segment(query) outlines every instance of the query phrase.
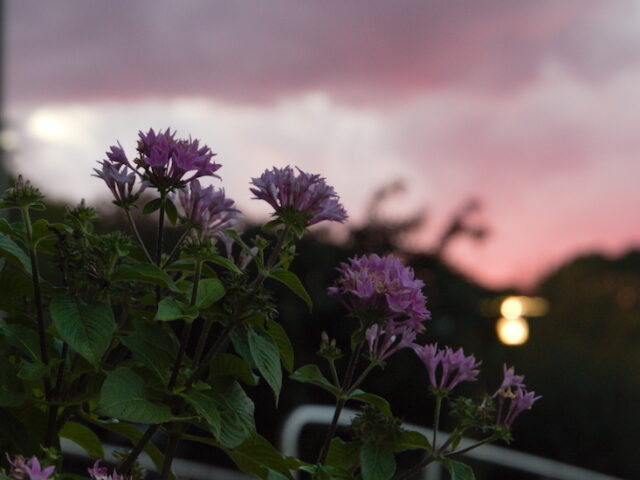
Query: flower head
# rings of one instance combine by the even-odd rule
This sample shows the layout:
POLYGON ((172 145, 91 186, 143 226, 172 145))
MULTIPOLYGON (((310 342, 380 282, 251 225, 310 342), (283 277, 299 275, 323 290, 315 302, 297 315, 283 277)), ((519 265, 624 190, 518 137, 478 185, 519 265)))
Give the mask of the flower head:
POLYGON ((200 146, 198 139, 175 139, 175 133, 168 129, 157 133, 151 128, 147 133, 140 131, 137 149, 139 156, 134 162, 139 175, 160 191, 166 192, 183 187, 193 180, 205 176, 219 177, 215 173, 221 166, 212 160, 215 154, 205 145, 200 146))
POLYGON ((30 208, 38 210, 44 210, 45 206, 42 202, 44 197, 36 187, 33 187, 29 180, 25 180, 20 174, 12 187, 6 190, 0 200, 0 208, 15 208, 19 209, 26 208, 30 208))
POLYGON ((41 465, 37 457, 33 456, 28 460, 26 465, 24 468, 26 472, 29 476, 29 480, 50 480, 50 477, 55 470, 55 466, 50 466, 42 469, 41 465))
POLYGON ((114 470, 110 476, 108 473, 108 468, 100 466, 101 461, 97 459, 92 468, 88 468, 88 472, 91 480, 125 480, 124 476, 120 475, 114 470))
POLYGON ((299 169, 297 175, 291 166, 280 169, 275 167, 271 170, 266 170, 259 178, 253 178, 251 183, 256 188, 251 188, 254 198, 264 200, 274 208, 275 214, 285 221, 302 224, 306 227, 324 220, 343 222, 347 217, 346 211, 339 202, 339 198, 333 188, 325 183, 325 179, 319 175, 306 173, 299 169))
POLYGON ((448 347, 443 350, 438 350, 437 344, 423 346, 419 345, 413 345, 414 351, 424 364, 427 369, 430 383, 432 387, 440 390, 449 391, 463 381, 475 381, 479 372, 478 368, 480 364, 473 355, 465 356, 463 349, 461 348, 456 351, 448 347))
POLYGON ((383 361, 401 349, 412 346, 416 336, 416 332, 412 329, 406 326, 399 325, 392 320, 389 320, 384 327, 377 324, 372 325, 365 333, 365 337, 368 344, 369 352, 372 359, 383 361))
POLYGON ((348 309, 369 316, 377 316, 384 322, 391 320, 399 321, 399 326, 406 326, 417 332, 423 329, 422 322, 430 317, 430 313, 426 307, 426 299, 422 292, 424 284, 421 280, 415 279, 413 269, 404 266, 398 258, 392 255, 383 257, 373 254, 349 259, 349 263, 342 263, 338 269, 341 275, 334 286, 328 289, 329 294, 338 297, 348 309))
POLYGON ((511 390, 512 387, 520 388, 520 387, 524 388, 526 386, 522 383, 524 379, 524 375, 516 375, 513 367, 507 368, 506 364, 503 364, 503 371, 504 375, 503 380, 500 386, 492 396, 493 399, 500 394, 511 390))
POLYGON ((102 179, 111 191, 115 199, 114 204, 123 207, 127 207, 133 204, 146 187, 146 182, 141 183, 137 189, 135 188, 136 178, 135 172, 129 165, 121 146, 112 146, 110 152, 106 153, 108 159, 99 162, 101 169, 94 169, 95 174, 94 176, 102 179))
POLYGON ((184 214, 184 218, 196 228, 198 233, 198 238, 202 241, 210 241, 220 230, 228 228, 240 217, 240 211, 234 207, 234 201, 225 197, 224 190, 215 188, 212 186, 202 188, 198 180, 193 180, 187 187, 179 191, 177 195, 184 214))
POLYGON ((12 460, 6 452, 6 457, 8 461, 11 466, 10 476, 17 480, 22 480, 26 478, 27 472, 27 465, 25 459, 22 455, 18 455, 12 460))
POLYGON ((535 396, 535 392, 528 392, 525 388, 517 387, 515 393, 510 391, 504 394, 499 397, 498 411, 496 421, 498 425, 510 426, 518 415, 524 411, 531 408, 533 404, 542 397, 540 396, 535 396))

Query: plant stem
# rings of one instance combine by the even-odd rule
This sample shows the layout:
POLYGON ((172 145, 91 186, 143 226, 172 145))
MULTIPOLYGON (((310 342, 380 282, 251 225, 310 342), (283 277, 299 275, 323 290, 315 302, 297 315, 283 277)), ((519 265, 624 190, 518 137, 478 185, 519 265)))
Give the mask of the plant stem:
POLYGON ((142 436, 131 451, 129 453, 127 457, 120 465, 117 469, 118 473, 122 475, 126 475, 128 473, 140 454, 144 449, 146 445, 152 437, 160 427, 159 423, 148 427, 144 434, 142 436))
POLYGON ((189 232, 190 232, 191 228, 187 228, 182 234, 178 241, 177 242, 168 256, 166 261, 162 266, 162 268, 165 268, 169 264, 186 237, 189 232))
MULTIPOLYGON (((326 460, 331 440, 337 428, 337 424, 341 413, 346 403, 347 399, 345 398, 339 398, 336 403, 334 415, 318 457, 317 464, 322 464, 326 460)), ((355 370, 364 344, 362 341, 357 347, 350 359, 345 375, 340 393, 341 397, 351 390, 351 384, 355 370)))
POLYGON ((180 437, 179 433, 175 432, 172 432, 169 437, 169 441, 165 450, 164 459, 160 476, 160 480, 167 480, 171 473, 171 467, 173 459, 175 455, 180 437))
POLYGON ((433 430, 432 447, 435 451, 436 447, 437 434, 439 426, 440 413, 442 401, 442 394, 436 394, 436 402, 434 412, 434 423, 433 430))
POLYGON ((433 455, 429 454, 419 463, 413 467, 397 477, 393 480, 405 480, 409 478, 416 473, 434 461, 433 455))
MULTIPOLYGON (((165 210, 164 201, 166 193, 162 192, 160 198, 161 202, 159 212, 158 228, 157 233, 155 259, 155 263, 159 268, 161 265, 164 230, 164 226, 165 210)), ((156 302, 159 303, 160 302, 162 290, 159 284, 156 288, 156 302)))
MULTIPOLYGON (((46 366, 49 362, 48 354, 46 346, 46 338, 44 314, 44 310, 39 280, 39 268, 37 256, 33 241, 33 230, 28 207, 24 207, 21 211, 27 234, 28 251, 31 265, 31 272, 34 294, 40 353, 42 363, 46 366)), ((44 442, 46 448, 51 446, 53 441, 55 422, 55 418, 57 414, 57 407, 51 405, 49 408, 49 420, 44 442)), ((50 401, 52 392, 50 380, 47 374, 43 377, 45 401, 50 401)))
MULTIPOLYGON (((168 390, 171 391, 175 385, 190 337, 192 325, 192 321, 187 321, 183 329, 181 337, 180 347, 174 366, 170 380, 168 384, 168 390)), ((190 302, 190 306, 194 306, 197 298, 197 293, 201 275, 202 267, 202 260, 197 260, 190 302)))
POLYGON ((125 214, 138 242, 142 249, 149 263, 154 263, 152 258, 144 243, 129 209, 130 208, 125 208, 125 214))
POLYGON ((478 442, 470 446, 460 450, 444 454, 445 457, 448 457, 456 455, 460 455, 468 452, 483 445, 492 441, 496 439, 496 437, 492 436, 490 436, 481 441, 478 442))
POLYGON ((204 352, 204 348, 209 335, 211 329, 213 325, 213 320, 209 319, 203 319, 204 321, 202 329, 197 345, 193 360, 193 364, 195 368, 198 368, 200 364, 200 361, 204 352))

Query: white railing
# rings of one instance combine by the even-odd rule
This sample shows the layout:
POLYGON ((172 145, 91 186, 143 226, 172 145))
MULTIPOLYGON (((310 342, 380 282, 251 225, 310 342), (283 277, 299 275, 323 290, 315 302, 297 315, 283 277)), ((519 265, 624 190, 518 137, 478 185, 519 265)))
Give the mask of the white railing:
MULTIPOLYGON (((547 479, 564 480, 624 480, 620 478, 591 471, 556 461, 506 448, 492 445, 485 445, 466 453, 462 456, 512 469, 535 474, 547 479)), ((330 425, 334 412, 334 407, 322 405, 305 405, 297 408, 288 416, 283 425, 280 444, 281 451, 284 455, 297 457, 301 434, 304 427, 308 425, 330 425)), ((441 480, 443 476, 442 468, 436 464, 431 464, 424 472, 422 478, 430 480, 441 480)), ((359 412, 344 408, 337 423, 342 426, 350 425, 352 418, 359 412)), ((402 427, 420 432, 428 438, 432 438, 433 430, 416 425, 406 423, 402 427)), ((463 438, 460 444, 460 448, 465 448, 474 444, 474 440, 463 438)), ((442 438, 446 435, 443 431, 442 438)))

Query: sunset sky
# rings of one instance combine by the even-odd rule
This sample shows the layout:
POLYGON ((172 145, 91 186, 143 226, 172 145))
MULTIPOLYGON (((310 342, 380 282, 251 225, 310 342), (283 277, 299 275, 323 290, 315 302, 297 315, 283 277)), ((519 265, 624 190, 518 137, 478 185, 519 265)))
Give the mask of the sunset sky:
POLYGON ((268 212, 250 197, 248 181, 266 168, 291 164, 324 175, 339 193, 354 223, 364 219, 367 200, 375 189, 394 180, 405 180, 407 192, 386 209, 395 219, 426 208, 429 222, 412 243, 416 248, 430 246, 448 216, 468 198, 479 198, 485 207, 477 219, 492 230, 485 244, 460 241, 448 253, 457 266, 490 286, 529 285, 555 265, 579 253, 597 251, 618 254, 640 244, 640 0, 318 0, 314 1, 114 0, 6 0, 5 95, 11 170, 28 176, 48 194, 70 200, 108 201, 106 188, 89 175, 94 164, 117 139, 132 154, 138 129, 173 127, 179 135, 199 137, 218 153, 225 190, 251 218, 268 212))

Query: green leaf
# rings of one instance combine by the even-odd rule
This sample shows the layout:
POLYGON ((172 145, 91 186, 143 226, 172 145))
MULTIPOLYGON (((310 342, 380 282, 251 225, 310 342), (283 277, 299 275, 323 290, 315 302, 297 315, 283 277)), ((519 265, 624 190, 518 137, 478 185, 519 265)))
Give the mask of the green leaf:
POLYGON ((280 225, 282 225, 282 221, 278 218, 271 220, 262 226, 262 230, 266 232, 270 232, 271 231, 275 228, 280 225))
POLYGON ((260 333, 250 328, 248 335, 248 340, 250 351, 259 372, 265 379, 273 391, 275 398, 276 405, 277 405, 280 391, 282 384, 282 372, 280 364, 280 359, 278 347, 270 336, 260 333))
MULTIPOLYGON (((112 423, 100 422, 94 419, 88 418, 88 420, 102 428, 117 434, 129 440, 132 446, 135 446, 143 435, 134 425, 122 423, 112 423)), ((144 448, 144 452, 148 454, 158 471, 162 471, 162 466, 164 462, 164 456, 158 448, 151 442, 148 442, 144 448)), ((170 479, 175 480, 175 476, 170 473, 170 479)))
POLYGON ((145 283, 149 283, 165 287, 177 293, 180 292, 168 274, 158 267, 148 263, 119 265, 114 271, 110 280, 114 282, 121 281, 137 281, 145 283))
POLYGON ((217 255, 211 255, 206 258, 206 260, 221 266, 235 273, 240 274, 244 273, 233 261, 225 257, 217 255))
POLYGON ((396 468, 395 460, 392 452, 383 446, 370 442, 365 442, 360 452, 361 467, 363 480, 389 480, 393 475, 396 468))
POLYGON ((282 478, 291 479, 288 466, 283 457, 276 448, 271 445, 266 439, 256 433, 239 447, 232 449, 225 449, 225 451, 238 467, 243 471, 250 474, 256 475, 263 479, 274 478, 282 478), (269 475, 270 470, 277 473, 278 476, 269 475))
POLYGON ((179 319, 184 319, 191 321, 198 317, 199 313, 197 307, 190 307, 182 302, 172 298, 164 298, 158 305, 158 309, 156 313, 155 320, 160 321, 171 321, 179 319))
POLYGON ((21 405, 25 401, 26 397, 22 383, 17 377, 17 370, 16 366, 4 358, 0 356, 0 406, 9 407, 13 407, 21 405))
POLYGON ((475 476, 472 469, 467 465, 461 462, 449 459, 445 459, 442 463, 447 469, 451 475, 451 480, 475 480, 475 476))
POLYGON ((390 417, 392 416, 390 405, 388 401, 382 397, 371 393, 367 393, 359 389, 353 391, 349 396, 350 399, 358 400, 362 402, 366 403, 375 407, 387 416, 390 417))
POLYGON ((255 433, 254 412, 254 404, 241 387, 236 381, 229 381, 225 382, 222 378, 221 381, 216 383, 213 394, 213 398, 217 401, 221 416, 221 426, 219 440, 223 447, 234 448, 242 444, 255 433))
POLYGON ((196 306, 202 309, 208 308, 209 307, 224 296, 225 292, 224 286, 218 279, 210 278, 201 280, 198 285, 198 289, 196 295, 196 306))
POLYGON ((68 421, 62 428, 59 433, 60 437, 70 440, 85 450, 89 456, 98 459, 104 459, 104 453, 100 439, 91 429, 84 425, 73 421, 68 421))
POLYGON ((211 365, 211 372, 210 377, 229 376, 241 381, 247 385, 254 386, 258 384, 258 378, 253 372, 249 364, 236 355, 224 353, 216 355, 211 365))
POLYGON ((100 392, 100 399, 96 410, 98 414, 132 422, 149 424, 164 423, 172 419, 171 409, 166 405, 155 403, 147 399, 142 378, 128 368, 118 368, 108 373, 100 392))
POLYGON ((212 432, 217 439, 220 436, 221 424, 221 418, 216 401, 210 396, 205 393, 195 391, 188 393, 182 393, 181 395, 196 411, 199 415, 203 417, 212 432))
POLYGON ((282 363, 286 370, 290 373, 292 372, 294 363, 294 352, 293 347, 285 330, 279 323, 273 320, 267 320, 267 332, 277 345, 282 363))
POLYGON ((166 215, 167 217, 170 221, 173 226, 175 226, 177 221, 178 215, 178 213, 175 205, 170 198, 165 198, 164 206, 166 215))
POLYGON ((223 229, 222 232, 232 238, 235 242, 239 244, 242 249, 247 253, 251 255, 251 249, 242 239, 238 234, 236 231, 229 229, 223 229))
POLYGON ((165 352, 154 345, 146 341, 144 338, 136 336, 122 337, 121 341, 133 354, 133 358, 141 363, 148 369, 154 373, 158 379, 162 381, 163 385, 167 385, 169 380, 171 364, 171 359, 167 356, 165 352))
POLYGON ((359 455, 361 444, 358 442, 345 442, 338 437, 334 437, 331 441, 325 464, 342 470, 348 471, 357 465, 359 459, 359 455))
POLYGON ((160 198, 156 198, 144 205, 142 212, 145 215, 152 213, 160 208, 162 204, 162 199, 160 198))
POLYGON ((0 256, 4 258, 13 265, 23 269, 26 273, 31 274, 31 263, 29 258, 25 252, 12 240, 7 235, 0 233, 0 256))
POLYGON ((0 334, 5 336, 8 344, 18 349, 19 350, 32 360, 39 360, 40 354, 38 335, 35 330, 25 326, 17 324, 11 324, 7 325, 0 325, 0 334))
POLYGON ((20 365, 19 370, 17 374, 18 378, 27 381, 35 381, 43 378, 46 373, 48 369, 46 365, 39 361, 32 362, 23 360, 20 365))
POLYGON ((302 383, 310 383, 330 392, 337 397, 340 396, 340 390, 329 382, 324 376, 317 365, 313 364, 309 364, 298 369, 290 377, 291 379, 302 383))
POLYGON ((395 441, 394 446, 394 452, 400 452, 408 450, 422 449, 423 450, 432 451, 431 445, 428 439, 422 434, 416 431, 403 431, 395 441))
POLYGON ((312 310, 312 300, 301 282, 295 273, 287 270, 278 270, 269 274, 270 277, 284 284, 294 293, 306 303, 310 311, 312 310))
POLYGON ((105 304, 97 303, 88 305, 71 296, 53 297, 50 307, 50 312, 55 328, 62 339, 75 351, 96 367, 99 366, 102 356, 109 346, 116 327, 115 320, 111 308, 105 304))

